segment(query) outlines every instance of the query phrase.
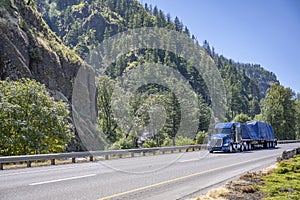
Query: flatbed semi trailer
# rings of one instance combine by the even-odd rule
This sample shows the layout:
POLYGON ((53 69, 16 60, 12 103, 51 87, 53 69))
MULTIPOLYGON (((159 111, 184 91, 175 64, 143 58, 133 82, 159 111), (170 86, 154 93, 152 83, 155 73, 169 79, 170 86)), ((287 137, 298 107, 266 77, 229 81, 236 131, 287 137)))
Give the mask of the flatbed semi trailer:
POLYGON ((220 151, 228 152, 239 151, 252 150, 257 146, 261 146, 264 148, 273 148, 277 145, 277 141, 275 138, 273 129, 271 125, 267 123, 263 122, 251 121, 252 122, 241 123, 233 122, 229 122, 219 123, 215 125, 214 133, 211 134, 208 144, 208 148, 209 152, 220 151))

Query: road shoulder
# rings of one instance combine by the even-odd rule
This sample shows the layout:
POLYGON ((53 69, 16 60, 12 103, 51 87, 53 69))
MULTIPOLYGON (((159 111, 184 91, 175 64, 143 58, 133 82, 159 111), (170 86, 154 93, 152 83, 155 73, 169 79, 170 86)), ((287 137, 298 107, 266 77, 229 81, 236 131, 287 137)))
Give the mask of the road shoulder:
POLYGON ((239 179, 226 183, 226 185, 216 188, 210 190, 204 195, 202 195, 192 200, 224 200, 222 199, 240 200, 245 199, 258 200, 263 198, 266 197, 266 194, 260 190, 259 190, 257 186, 262 185, 262 178, 270 174, 278 167, 278 163, 275 164, 270 166, 258 172, 249 172, 240 176, 239 179))

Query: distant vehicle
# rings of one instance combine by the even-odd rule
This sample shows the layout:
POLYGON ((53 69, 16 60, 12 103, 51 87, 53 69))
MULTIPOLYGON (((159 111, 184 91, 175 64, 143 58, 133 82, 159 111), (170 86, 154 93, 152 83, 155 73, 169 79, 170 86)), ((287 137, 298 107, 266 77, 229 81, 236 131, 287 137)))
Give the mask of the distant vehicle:
POLYGON ((242 123, 231 122, 223 123, 219 123, 215 125, 214 133, 210 137, 208 144, 208 151, 211 153, 215 151, 222 151, 227 152, 240 151, 253 150, 256 146, 260 146, 264 148, 274 148, 277 144, 277 140, 275 139, 273 129, 270 124, 263 122, 252 121, 248 122, 241 124, 242 123))

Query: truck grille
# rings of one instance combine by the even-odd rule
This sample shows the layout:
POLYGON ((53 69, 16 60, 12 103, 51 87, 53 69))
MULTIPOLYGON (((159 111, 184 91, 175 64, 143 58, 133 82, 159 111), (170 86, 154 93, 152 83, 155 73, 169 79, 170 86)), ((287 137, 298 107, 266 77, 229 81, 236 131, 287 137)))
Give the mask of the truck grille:
POLYGON ((222 141, 224 140, 220 139, 212 139, 211 142, 211 146, 214 147, 222 147, 222 141))

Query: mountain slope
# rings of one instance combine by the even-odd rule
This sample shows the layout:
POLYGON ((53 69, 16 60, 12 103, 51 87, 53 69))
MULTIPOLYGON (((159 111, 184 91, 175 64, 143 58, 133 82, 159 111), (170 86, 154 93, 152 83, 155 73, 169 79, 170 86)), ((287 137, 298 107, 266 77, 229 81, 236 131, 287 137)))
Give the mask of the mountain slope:
POLYGON ((83 64, 83 60, 61 42, 61 41, 50 29, 36 9, 34 5, 29 6, 25 4, 25 1, 15 1, 5 0, 0 3, 0 36, 1 40, 0 45, 0 75, 1 79, 9 78, 14 80, 23 77, 27 77, 32 78, 46 85, 53 95, 60 99, 70 101, 72 92, 72 81, 76 74, 78 69, 83 64))
POLYGON ((259 65, 255 64, 243 64, 237 63, 236 65, 238 69, 245 71, 246 75, 253 79, 257 82, 260 89, 260 93, 262 98, 264 98, 268 89, 275 83, 278 82, 276 75, 272 72, 269 72, 259 65))
MULTIPOLYGON (((0 7, 0 79, 9 78, 13 80, 23 77, 29 77, 43 83, 51 93, 55 97, 72 103, 72 92, 75 77, 79 68, 84 65, 84 60, 91 50, 107 38, 115 34, 132 28, 147 27, 162 27, 184 33, 194 40, 195 44, 199 44, 195 38, 176 16, 174 20, 156 7, 147 6, 143 7, 137 0, 36 0, 27 6, 27 0, 1 0, 0 7)), ((265 70, 258 65, 238 63, 217 54, 209 45, 206 40, 203 47, 215 62, 222 76, 227 94, 226 120, 231 121, 237 114, 244 113, 253 117, 260 113, 260 101, 265 95, 268 88, 277 80, 274 74, 265 70)), ((207 131, 211 117, 210 107, 211 99, 207 86, 201 74, 185 60, 174 53, 157 49, 137 49, 129 52, 125 55, 120 55, 105 73, 115 80, 132 70, 139 63, 159 63, 172 67, 180 73, 189 83, 199 99, 199 106, 204 113, 199 118, 198 131, 207 131)), ((137 92, 137 96, 154 98, 152 104, 146 105, 150 107, 156 101, 165 103, 169 116, 167 116, 165 130, 161 141, 173 139, 180 122, 180 107, 171 91, 156 85, 149 85, 137 92), (168 96, 159 100, 153 97, 159 94, 168 96)), ((89 88, 83 88, 86 98, 79 98, 77 102, 86 103, 92 103, 90 108, 81 110, 89 121, 95 123, 98 114, 98 121, 104 124, 108 119, 112 121, 112 126, 107 128, 106 136, 115 138, 115 142, 126 141, 128 136, 116 124, 116 120, 111 112, 101 118, 101 114, 95 112, 96 86, 89 88)), ((148 110, 144 109, 140 116, 134 116, 139 118, 143 126, 148 125, 148 110)), ((134 112, 138 115, 138 108, 146 102, 137 98, 134 112)), ((138 139, 137 134, 131 138, 132 148, 136 148, 138 139)), ((84 81, 95 80, 91 73, 85 73, 84 81)), ((111 109, 111 102, 107 101, 102 105, 98 105, 98 109, 102 107, 111 109)), ((107 94, 101 93, 101 85, 99 85, 98 97, 108 98, 107 94)), ((174 41, 170 35, 164 35, 164 41, 174 41)), ((216 95, 220 88, 215 87, 216 95)))
MULTIPOLYGON (((165 14, 155 6, 154 8, 145 4, 144 8, 138 1, 132 0, 97 0, 93 1, 89 0, 72 0, 70 1, 54 0, 45 1, 41 0, 36 0, 37 5, 44 18, 54 32, 60 37, 63 42, 75 51, 84 59, 91 49, 101 43, 103 39, 122 31, 132 28, 159 26, 183 32, 190 35, 188 28, 183 25, 177 17, 172 21, 170 15, 165 14)), ((277 82, 276 76, 272 73, 265 70, 257 65, 238 63, 218 55, 210 46, 206 40, 203 46, 215 61, 221 71, 226 71, 227 75, 223 77, 225 82, 228 95, 228 108, 232 107, 231 102, 238 102, 233 110, 227 109, 234 115, 242 112, 251 115, 252 117, 260 112, 259 107, 259 102, 265 95, 268 88, 275 82, 277 82), (237 76, 230 79, 239 79, 242 83, 237 87, 235 83, 226 81, 232 72, 237 76), (241 72, 235 72, 234 68, 239 69, 241 72), (252 111, 249 110, 249 105, 252 105, 252 111), (236 95, 231 94, 234 89, 236 95), (232 68, 227 66, 234 66, 232 68)), ((120 71, 129 71, 125 68, 130 68, 130 62, 137 62, 142 55, 137 52, 133 52, 126 60, 125 58, 119 63, 127 63, 127 66, 113 66, 120 71)), ((155 59, 164 62, 164 54, 159 52, 154 53, 155 59)), ((171 60, 176 63, 177 58, 171 56, 171 60)), ((197 90, 205 91, 204 86, 197 90)), ((203 97, 209 94, 201 92, 203 97)), ((186 79, 191 78, 185 74, 186 79)), ((181 67, 177 66, 178 70, 181 67)))

